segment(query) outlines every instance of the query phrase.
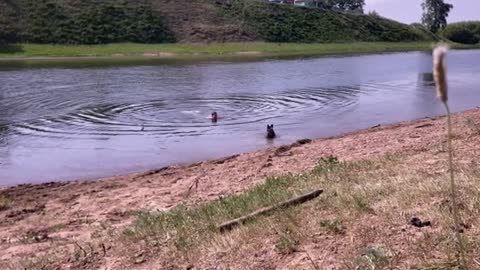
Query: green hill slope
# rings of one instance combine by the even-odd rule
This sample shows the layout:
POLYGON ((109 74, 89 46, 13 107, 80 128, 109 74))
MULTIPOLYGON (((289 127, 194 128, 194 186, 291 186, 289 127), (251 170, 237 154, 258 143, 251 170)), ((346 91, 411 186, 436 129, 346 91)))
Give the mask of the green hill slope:
POLYGON ((261 40, 276 42, 339 42, 362 41, 426 41, 434 39, 433 35, 417 26, 411 26, 377 16, 372 16, 360 14, 350 14, 319 9, 302 8, 283 5, 270 4, 256 1, 252 2, 240 1, 236 1, 232 4, 224 7, 225 12, 230 15, 233 19, 243 22, 244 27, 257 35, 261 40))
POLYGON ((219 42, 258 41, 281 42, 339 42, 362 41, 428 41, 435 38, 427 31, 376 16, 348 14, 326 10, 301 8, 252 0, 191 0, 187 1, 153 0, 136 1, 131 0, 4 0, 0 4, 0 40, 11 42, 25 42, 71 44, 94 44, 124 42, 153 43, 172 42, 219 42))

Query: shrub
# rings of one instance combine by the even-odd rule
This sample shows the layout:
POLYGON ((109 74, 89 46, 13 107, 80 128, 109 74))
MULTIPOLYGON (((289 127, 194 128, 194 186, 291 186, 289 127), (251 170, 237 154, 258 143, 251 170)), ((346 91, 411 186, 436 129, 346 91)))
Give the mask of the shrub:
POLYGON ((15 22, 15 18, 16 14, 14 9, 9 5, 5 2, 0 2, 0 45, 2 45, 15 42, 17 38, 18 32, 18 27, 15 22))
POLYGON ((50 0, 23 0, 21 5, 23 26, 21 41, 41 43, 66 44, 97 44, 117 42, 157 43, 174 41, 174 37, 163 22, 163 18, 153 12, 151 6, 145 3, 137 3, 101 1, 84 1, 73 4, 50 0))
POLYGON ((263 2, 236 0, 224 8, 229 18, 234 18, 245 23, 246 27, 252 30, 261 38, 266 41, 273 42, 337 42, 360 41, 419 41, 432 40, 431 36, 425 34, 419 31, 415 31, 412 27, 398 22, 375 16, 355 14, 350 14, 321 9, 293 7, 288 5, 276 5, 263 2))
POLYGON ((442 36, 454 42, 465 44, 477 44, 480 40, 480 22, 460 22, 458 23, 449 24, 441 33, 442 36))

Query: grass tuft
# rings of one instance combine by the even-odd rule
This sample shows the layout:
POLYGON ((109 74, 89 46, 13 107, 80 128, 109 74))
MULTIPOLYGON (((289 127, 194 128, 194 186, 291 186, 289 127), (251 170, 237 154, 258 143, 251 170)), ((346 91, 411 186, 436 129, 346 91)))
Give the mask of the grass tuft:
POLYGON ((299 242, 295 237, 289 230, 285 230, 285 231, 280 233, 279 238, 275 246, 278 252, 285 255, 291 254, 297 251, 298 245, 299 247, 299 242))
POLYGON ((471 118, 467 118, 465 121, 465 123, 471 130, 474 135, 480 135, 480 124, 476 122, 476 121, 471 118))
POLYGON ((185 205, 181 205, 168 212, 159 212, 143 211, 138 214, 134 227, 126 230, 123 234, 128 238, 136 240, 152 237, 163 239, 168 239, 171 235, 175 240, 175 246, 180 250, 188 249, 192 243, 208 235, 216 232, 216 226, 220 223, 230 219, 234 219, 263 207, 269 206, 287 199, 293 196, 304 189, 300 188, 291 188, 295 177, 291 176, 269 178, 262 184, 258 185, 246 193, 232 196, 194 208, 189 208, 185 205))
POLYGON ((352 202, 354 209, 355 209, 360 212, 370 213, 374 213, 374 211, 370 206, 368 198, 368 197, 369 196, 362 192, 358 193, 356 193, 352 194, 352 202))
POLYGON ((0 211, 3 211, 7 210, 11 207, 13 202, 12 201, 10 198, 4 196, 0 196, 0 211))
POLYGON ((322 157, 314 168, 312 173, 320 175, 327 174, 333 172, 337 167, 338 169, 339 162, 337 157, 333 156, 329 156, 325 157, 322 157))
POLYGON ((340 220, 336 219, 332 219, 334 220, 321 220, 320 222, 320 226, 329 232, 335 234, 345 234, 346 227, 345 229, 345 227, 340 220))
POLYGON ((381 245, 374 245, 367 248, 364 254, 356 259, 353 264, 353 269, 371 270, 382 269, 386 269, 390 265, 391 257, 390 252, 385 246, 381 245))

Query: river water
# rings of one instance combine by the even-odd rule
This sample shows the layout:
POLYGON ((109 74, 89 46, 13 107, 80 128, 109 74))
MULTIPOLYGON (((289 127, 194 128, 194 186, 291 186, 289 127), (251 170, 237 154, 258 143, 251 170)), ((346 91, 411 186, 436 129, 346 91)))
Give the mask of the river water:
MULTIPOLYGON (((84 66, 80 67, 48 66, 27 68, 19 66, 0 65, 0 186, 49 181, 85 179, 141 171, 172 164, 193 162, 292 142, 297 139, 329 136, 376 125, 442 114, 443 110, 435 96, 434 88, 427 73, 431 71, 431 54, 422 52, 297 59, 293 60, 265 60, 254 62, 217 62, 177 63, 124 66, 84 66), (274 124, 278 138, 273 141, 265 140, 266 124, 274 124), (213 123, 207 118, 213 110, 221 116, 217 123, 213 123)), ((459 111, 480 106, 480 50, 450 51, 448 64, 452 111, 459 111)))

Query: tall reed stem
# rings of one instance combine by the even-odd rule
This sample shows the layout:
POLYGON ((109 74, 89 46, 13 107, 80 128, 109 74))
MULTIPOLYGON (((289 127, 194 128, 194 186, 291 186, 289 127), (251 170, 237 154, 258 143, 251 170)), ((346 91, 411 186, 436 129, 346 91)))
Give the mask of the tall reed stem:
POLYGON ((460 218, 458 206, 457 201, 456 186, 454 178, 453 161, 452 133, 451 114, 448 104, 445 100, 443 103, 445 107, 447 114, 448 138, 447 138, 449 158, 448 156, 449 163, 450 181, 450 196, 451 196, 454 224, 456 243, 458 250, 460 258, 460 269, 466 269, 465 249, 464 242, 460 233, 460 218))

